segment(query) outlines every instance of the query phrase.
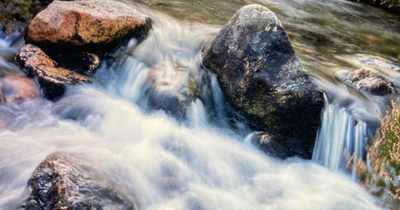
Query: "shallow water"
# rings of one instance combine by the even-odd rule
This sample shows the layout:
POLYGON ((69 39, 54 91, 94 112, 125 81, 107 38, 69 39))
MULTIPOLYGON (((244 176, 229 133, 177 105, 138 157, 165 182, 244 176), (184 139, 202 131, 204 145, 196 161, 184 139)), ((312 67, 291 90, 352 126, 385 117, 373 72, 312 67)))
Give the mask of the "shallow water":
MULTIPOLYGON (((188 210, 219 209, 353 209, 379 209, 378 202, 346 174, 333 172, 313 162, 294 158, 284 161, 267 156, 244 141, 253 132, 240 122, 232 122, 228 115, 223 95, 215 78, 199 68, 201 45, 242 5, 255 2, 262 3, 274 10, 288 31, 298 54, 306 68, 315 76, 315 80, 326 93, 328 104, 339 105, 360 122, 368 122, 370 126, 363 134, 370 138, 377 126, 376 113, 383 113, 387 105, 387 101, 364 95, 341 83, 338 77, 344 72, 356 69, 362 65, 347 57, 357 53, 378 55, 398 64, 399 43, 395 43, 400 37, 399 19, 376 9, 344 1, 207 1, 193 1, 139 0, 138 2, 168 14, 175 18, 156 12, 152 14, 155 24, 149 37, 139 45, 132 39, 117 63, 104 63, 95 76, 99 83, 70 88, 63 99, 55 103, 40 99, 19 104, 0 105, 0 117, 8 126, 0 131, 0 209, 19 209, 28 194, 27 182, 31 174, 44 158, 54 152, 61 151, 84 154, 90 163, 108 176, 115 186, 133 201, 138 200, 141 209, 184 209, 188 210), (187 89, 200 92, 188 106, 186 117, 178 117, 171 112, 154 109, 151 96, 156 90, 168 93, 179 93, 187 89)), ((17 68, 12 62, 12 56, 19 46, 0 35, 0 71, 4 74, 16 74, 17 68)), ((396 79, 400 74, 383 69, 384 73, 396 79)))

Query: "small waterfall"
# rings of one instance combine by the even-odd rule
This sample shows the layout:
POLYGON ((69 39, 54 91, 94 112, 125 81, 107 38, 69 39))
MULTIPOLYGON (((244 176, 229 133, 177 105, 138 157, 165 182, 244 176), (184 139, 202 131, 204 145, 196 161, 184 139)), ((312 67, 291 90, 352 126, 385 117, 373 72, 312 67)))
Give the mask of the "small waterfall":
POLYGON ((190 111, 190 115, 189 120, 191 125, 194 127, 204 126, 207 125, 207 117, 205 108, 201 100, 197 99, 195 101, 191 103, 190 111))
POLYGON ((148 79, 150 71, 148 67, 144 66, 146 65, 132 57, 128 57, 125 63, 122 68, 121 76, 118 80, 118 86, 117 84, 119 94, 124 98, 127 99, 136 104, 138 104, 143 97, 144 94, 147 89, 145 86, 146 82, 148 79))
MULTIPOLYGON (((258 132, 251 132, 244 141, 240 126, 232 126, 223 94, 216 78, 212 76, 203 80, 197 61, 202 44, 215 30, 214 26, 181 23, 161 15, 155 22, 153 31, 146 40, 136 47, 133 41, 128 47, 135 47, 127 58, 110 66, 104 65, 96 72, 96 79, 102 80, 104 87, 96 84, 71 87, 60 101, 54 102, 39 99, 20 105, 6 105, 0 110, 9 116, 13 129, 0 131, 0 209, 20 209, 22 201, 27 197, 27 182, 34 170, 46 156, 58 151, 87 154, 92 165, 102 171, 111 181, 116 189, 122 189, 131 200, 138 198, 142 210, 162 210, 166 209, 187 210, 216 209, 245 210, 272 209, 286 210, 301 209, 337 209, 374 210, 379 209, 370 195, 358 185, 340 174, 334 173, 310 161, 295 159, 281 161, 270 157, 253 148, 251 141, 258 132), (183 84, 195 83, 202 94, 189 100, 185 124, 161 112, 148 112, 146 102, 156 76, 160 72, 162 84, 178 82, 174 77, 165 77, 163 73, 169 70, 175 70, 176 75, 185 76, 183 84)), ((348 111, 337 104, 330 104, 325 111, 324 122, 318 137, 314 160, 324 165, 336 166, 337 172, 346 167, 343 150, 363 156, 366 124, 360 121, 357 125, 353 116, 348 111)), ((170 88, 167 93, 179 93, 180 88, 170 88)), ((5 64, 14 65, 5 60, 5 64)), ((163 99, 158 103, 167 103, 163 99)))
POLYGON ((316 162, 324 166, 333 171, 346 173, 351 172, 353 179, 357 180, 356 166, 352 163, 353 167, 350 171, 347 167, 348 159, 347 155, 354 155, 353 161, 357 161, 358 158, 365 156, 365 147, 367 139, 367 131, 366 133, 367 126, 365 122, 356 120, 348 111, 345 107, 342 107, 338 102, 333 104, 329 104, 324 111, 322 125, 317 137, 312 159, 316 162))

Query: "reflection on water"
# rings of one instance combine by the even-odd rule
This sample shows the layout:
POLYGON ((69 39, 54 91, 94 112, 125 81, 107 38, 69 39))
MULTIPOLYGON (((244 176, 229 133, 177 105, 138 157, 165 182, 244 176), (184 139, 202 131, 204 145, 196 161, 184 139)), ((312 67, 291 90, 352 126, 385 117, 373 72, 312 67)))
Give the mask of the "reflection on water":
POLYGON ((347 70, 355 67, 339 60, 335 59, 334 55, 341 54, 352 54, 359 53, 377 55, 387 58, 395 62, 399 65, 400 47, 400 18, 384 11, 361 4, 342 0, 228 0, 221 1, 207 0, 198 1, 196 0, 138 0, 137 2, 143 3, 150 7, 169 14, 179 19, 211 24, 223 25, 241 6, 252 3, 259 3, 269 8, 274 11, 287 30, 298 54, 302 60, 304 65, 318 74, 344 69, 347 70))

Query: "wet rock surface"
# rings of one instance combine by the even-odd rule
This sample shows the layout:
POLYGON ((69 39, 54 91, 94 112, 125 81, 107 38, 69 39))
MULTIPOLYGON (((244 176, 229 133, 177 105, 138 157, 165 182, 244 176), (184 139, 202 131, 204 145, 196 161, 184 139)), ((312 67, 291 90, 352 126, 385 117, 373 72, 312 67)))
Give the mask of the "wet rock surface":
POLYGON ((345 79, 345 82, 349 83, 355 87, 359 90, 365 92, 375 95, 382 96, 390 94, 397 93, 397 92, 393 83, 384 77, 376 73, 367 70, 361 69, 349 73, 345 79))
POLYGON ((25 210, 84 210, 94 209, 121 210, 133 210, 138 209, 136 204, 134 204, 114 189, 111 184, 106 181, 99 173, 87 163, 83 162, 80 157, 65 153, 55 153, 46 158, 34 172, 28 183, 31 193, 25 205, 25 210))
POLYGON ((294 156, 302 158, 308 158, 308 153, 303 147, 299 141, 295 139, 291 139, 273 135, 266 132, 257 132, 251 142, 265 153, 269 155, 283 159, 290 157, 294 157, 294 156))
POLYGON ((260 130, 266 130, 272 133, 288 137, 292 139, 298 139, 310 158, 320 120, 320 115, 323 105, 322 94, 314 84, 304 70, 298 59, 282 25, 277 19, 274 13, 261 5, 249 5, 240 9, 228 22, 215 37, 206 43, 202 51, 202 66, 216 74, 222 89, 225 93, 228 101, 237 111, 245 116, 253 127, 260 130))
POLYGON ((44 52, 39 48, 33 45, 29 44, 20 49, 16 56, 16 60, 24 71, 30 76, 37 78, 40 85, 46 98, 53 99, 62 95, 65 91, 66 85, 74 85, 84 83, 91 83, 90 79, 71 70, 58 66, 58 63, 53 60, 44 52))
POLYGON ((140 39, 146 36, 151 26, 151 22, 149 18, 133 7, 126 4, 120 1, 104 0, 92 0, 88 1, 82 0, 76 1, 56 1, 50 4, 46 9, 41 12, 33 19, 28 28, 28 32, 26 38, 27 43, 35 44, 46 51, 54 49, 54 46, 67 48, 80 49, 91 52, 104 53, 109 51, 119 44, 122 40, 133 37, 140 39))

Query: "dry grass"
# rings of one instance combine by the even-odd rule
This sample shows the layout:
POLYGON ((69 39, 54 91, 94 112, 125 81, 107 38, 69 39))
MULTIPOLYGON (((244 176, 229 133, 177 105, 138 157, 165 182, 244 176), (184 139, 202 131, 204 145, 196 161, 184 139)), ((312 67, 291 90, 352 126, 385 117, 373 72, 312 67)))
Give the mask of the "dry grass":
POLYGON ((390 8, 397 6, 400 6, 400 0, 381 0, 381 5, 384 4, 382 5, 386 5, 390 8))
MULTIPOLYGON (((393 108, 391 112, 387 112, 383 118, 380 118, 381 128, 377 130, 375 143, 367 148, 368 155, 367 162, 365 162, 359 159, 356 165, 358 174, 362 176, 362 185, 373 194, 384 199, 384 205, 390 209, 399 209, 400 197, 400 182, 399 184, 400 176, 400 110, 398 104, 392 103, 393 108)), ((352 163, 353 157, 349 157, 349 163, 352 163)))

